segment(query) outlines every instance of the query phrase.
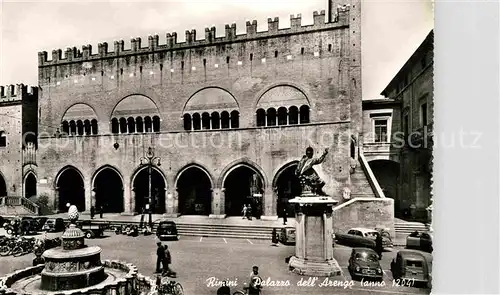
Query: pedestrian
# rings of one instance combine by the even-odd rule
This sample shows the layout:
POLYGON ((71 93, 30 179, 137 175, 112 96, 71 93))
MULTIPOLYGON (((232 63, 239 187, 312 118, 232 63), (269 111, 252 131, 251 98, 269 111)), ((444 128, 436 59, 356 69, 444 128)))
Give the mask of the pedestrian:
POLYGON ((262 286, 261 283, 262 283, 262 279, 259 275, 259 270, 258 266, 253 266, 252 271, 250 275, 250 280, 248 290, 248 295, 260 295, 262 286))
POLYGON ((168 265, 172 263, 170 251, 168 249, 168 245, 165 245, 164 248, 163 268, 162 276, 163 275, 168 275, 172 273, 173 273, 170 269, 168 265))
POLYGON ((245 219, 247 216, 246 217, 247 213, 247 208, 246 204, 244 204, 242 210, 242 219, 245 219))
POLYGON ((154 273, 161 273, 162 271, 160 268, 163 263, 165 256, 165 249, 160 240, 157 243, 157 249, 156 256, 157 254, 156 268, 156 272, 154 273))
POLYGON ((379 232, 376 237, 375 244, 376 244, 375 249, 375 250, 379 256, 379 260, 383 259, 382 258, 383 247, 382 240, 382 236, 379 232))
POLYGON ((224 280, 221 287, 217 289, 217 295, 231 295, 230 288, 228 285, 229 283, 227 278, 226 280, 224 280))
POLYGON ((247 209, 247 216, 248 220, 252 220, 252 208, 250 204, 248 204, 247 209))
POLYGON ((95 208, 96 207, 92 206, 91 205, 90 212, 91 219, 94 219, 95 212, 95 208))
POLYGON ((102 203, 99 207, 100 218, 102 219, 103 217, 103 207, 102 203))
POLYGON ((286 205, 283 209, 283 225, 286 225, 287 223, 287 210, 286 205))
POLYGON ((275 228, 273 228, 272 233, 272 246, 278 246, 278 238, 277 229, 275 228))

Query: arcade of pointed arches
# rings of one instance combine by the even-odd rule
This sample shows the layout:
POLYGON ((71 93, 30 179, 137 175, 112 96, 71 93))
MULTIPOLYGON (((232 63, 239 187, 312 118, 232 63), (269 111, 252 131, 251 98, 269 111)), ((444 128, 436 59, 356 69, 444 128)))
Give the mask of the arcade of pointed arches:
MULTIPOLYGON (((214 214, 212 206, 214 188, 222 189, 225 195, 222 214, 233 216, 241 215, 241 209, 244 205, 251 204, 255 214, 264 215, 263 202, 264 192, 268 183, 265 175, 261 168, 255 163, 243 160, 239 160, 232 163, 222 170, 216 182, 214 177, 203 165, 196 163, 190 163, 181 168, 175 177, 173 188, 176 192, 177 205, 175 210, 182 215, 205 215, 214 214)), ((130 180, 130 207, 126 208, 125 179, 119 169, 110 165, 104 165, 96 169, 88 181, 91 192, 85 192, 85 178, 78 168, 69 165, 62 168, 56 176, 54 182, 56 193, 54 208, 60 212, 66 212, 68 203, 76 205, 81 211, 90 211, 89 204, 97 210, 101 210, 105 213, 117 213, 128 212, 140 214, 149 202, 149 175, 147 166, 140 166, 134 171, 130 180)), ((292 161, 278 169, 272 181, 273 191, 273 202, 277 202, 277 212, 272 213, 282 216, 283 212, 283 201, 291 198, 296 191, 294 173, 298 161, 292 161)), ((152 167, 151 172, 152 192, 151 209, 154 214, 167 213, 168 186, 166 177, 162 171, 156 167, 152 167)), ((26 179, 31 175, 27 174, 26 179)))

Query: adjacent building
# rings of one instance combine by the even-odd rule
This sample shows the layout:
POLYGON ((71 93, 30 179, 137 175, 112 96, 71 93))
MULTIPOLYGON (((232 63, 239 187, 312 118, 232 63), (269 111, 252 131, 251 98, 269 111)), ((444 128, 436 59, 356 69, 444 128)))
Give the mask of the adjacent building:
POLYGON ((413 54, 381 93, 387 99, 367 100, 363 101, 364 133, 364 153, 370 161, 370 165, 386 195, 395 199, 395 215, 404 219, 427 221, 428 215, 428 208, 432 203, 432 176, 433 116, 434 112, 433 103, 433 31, 431 31, 413 54))

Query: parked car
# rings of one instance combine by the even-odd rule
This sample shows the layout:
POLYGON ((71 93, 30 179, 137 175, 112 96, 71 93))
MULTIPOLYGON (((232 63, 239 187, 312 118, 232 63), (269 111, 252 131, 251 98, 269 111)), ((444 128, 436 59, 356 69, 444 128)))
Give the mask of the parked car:
POLYGON ((85 238, 89 239, 97 237, 102 237, 105 229, 106 225, 101 224, 93 222, 90 220, 83 220, 79 222, 77 226, 84 232, 85 238))
POLYGON ((432 242, 432 237, 430 234, 423 232, 416 231, 412 233, 406 238, 406 248, 409 249, 415 249, 427 252, 432 253, 433 249, 432 242))
POLYGON ((295 231, 296 231, 295 227, 284 227, 283 229, 282 227, 279 236, 279 240, 282 244, 287 245, 294 245, 295 243, 295 231))
POLYGON ((21 230, 21 234, 28 234, 37 233, 38 229, 37 228, 37 222, 34 218, 25 216, 21 218, 20 226, 21 230))
POLYGON ((178 240, 178 233, 177 228, 175 222, 171 221, 161 221, 158 226, 157 231, 157 236, 160 240, 167 239, 171 239, 178 240))
POLYGON ((382 269, 380 265, 379 258, 378 254, 372 249, 368 248, 353 248, 351 254, 349 261, 348 268, 350 274, 352 279, 356 280, 360 278, 369 279, 374 279, 379 281, 383 281, 383 273, 382 269))
POLYGON ((48 219, 47 217, 35 217, 34 220, 36 222, 35 227, 36 225, 36 231, 42 231, 43 226, 48 219))
POLYGON ((52 232, 57 232, 64 231, 65 227, 65 224, 63 219, 61 218, 48 218, 42 228, 43 231, 52 232))
POLYGON ((368 248, 375 249, 376 244, 375 243, 375 239, 379 232, 373 229, 361 228, 352 228, 345 234, 339 233, 335 233, 335 238, 338 244, 341 244, 354 247, 363 247, 368 248))
POLYGON ((391 272, 396 283, 405 284, 404 286, 416 286, 416 283, 423 283, 430 287, 431 283, 432 256, 427 253, 424 257, 424 253, 414 250, 400 250, 391 263, 391 272), (425 257, 428 255, 428 258, 425 257))

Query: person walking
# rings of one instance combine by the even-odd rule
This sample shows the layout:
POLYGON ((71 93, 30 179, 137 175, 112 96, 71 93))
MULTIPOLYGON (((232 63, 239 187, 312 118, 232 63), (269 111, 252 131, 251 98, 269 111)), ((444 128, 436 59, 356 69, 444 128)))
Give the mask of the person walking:
POLYGON ((242 210, 242 219, 245 219, 247 216, 246 217, 247 213, 247 208, 246 204, 244 204, 242 210))
POLYGON ((277 230, 276 228, 273 228, 272 233, 272 246, 278 246, 279 239, 278 235, 277 230))
POLYGON ((247 216, 248 220, 252 220, 252 208, 250 204, 248 204, 247 209, 247 216))
POLYGON ((91 220, 92 219, 94 219, 95 213, 95 206, 91 206, 90 211, 91 220))
POLYGON ((165 245, 164 248, 163 266, 163 270, 162 275, 169 275, 173 273, 170 269, 168 265, 172 263, 170 251, 168 249, 168 245, 165 245))
POLYGON ((262 279, 259 274, 259 270, 258 266, 253 266, 252 271, 250 275, 250 280, 248 288, 248 295, 260 295, 262 286, 261 283, 262 283, 262 279))
POLYGON ((382 236, 379 232, 376 237, 375 244, 376 244, 375 249, 379 257, 379 260, 383 259, 382 258, 383 247, 382 240, 382 236))
POLYGON ((287 210, 286 206, 284 206, 283 211, 283 225, 286 225, 287 223, 287 210))
POLYGON ((157 254, 156 268, 156 272, 154 273, 161 273, 162 271, 160 268, 163 263, 165 256, 165 249, 161 242, 159 240, 157 243, 157 249, 156 256, 157 254))
POLYGON ((102 219, 103 217, 103 207, 102 203, 99 207, 100 218, 102 219))

